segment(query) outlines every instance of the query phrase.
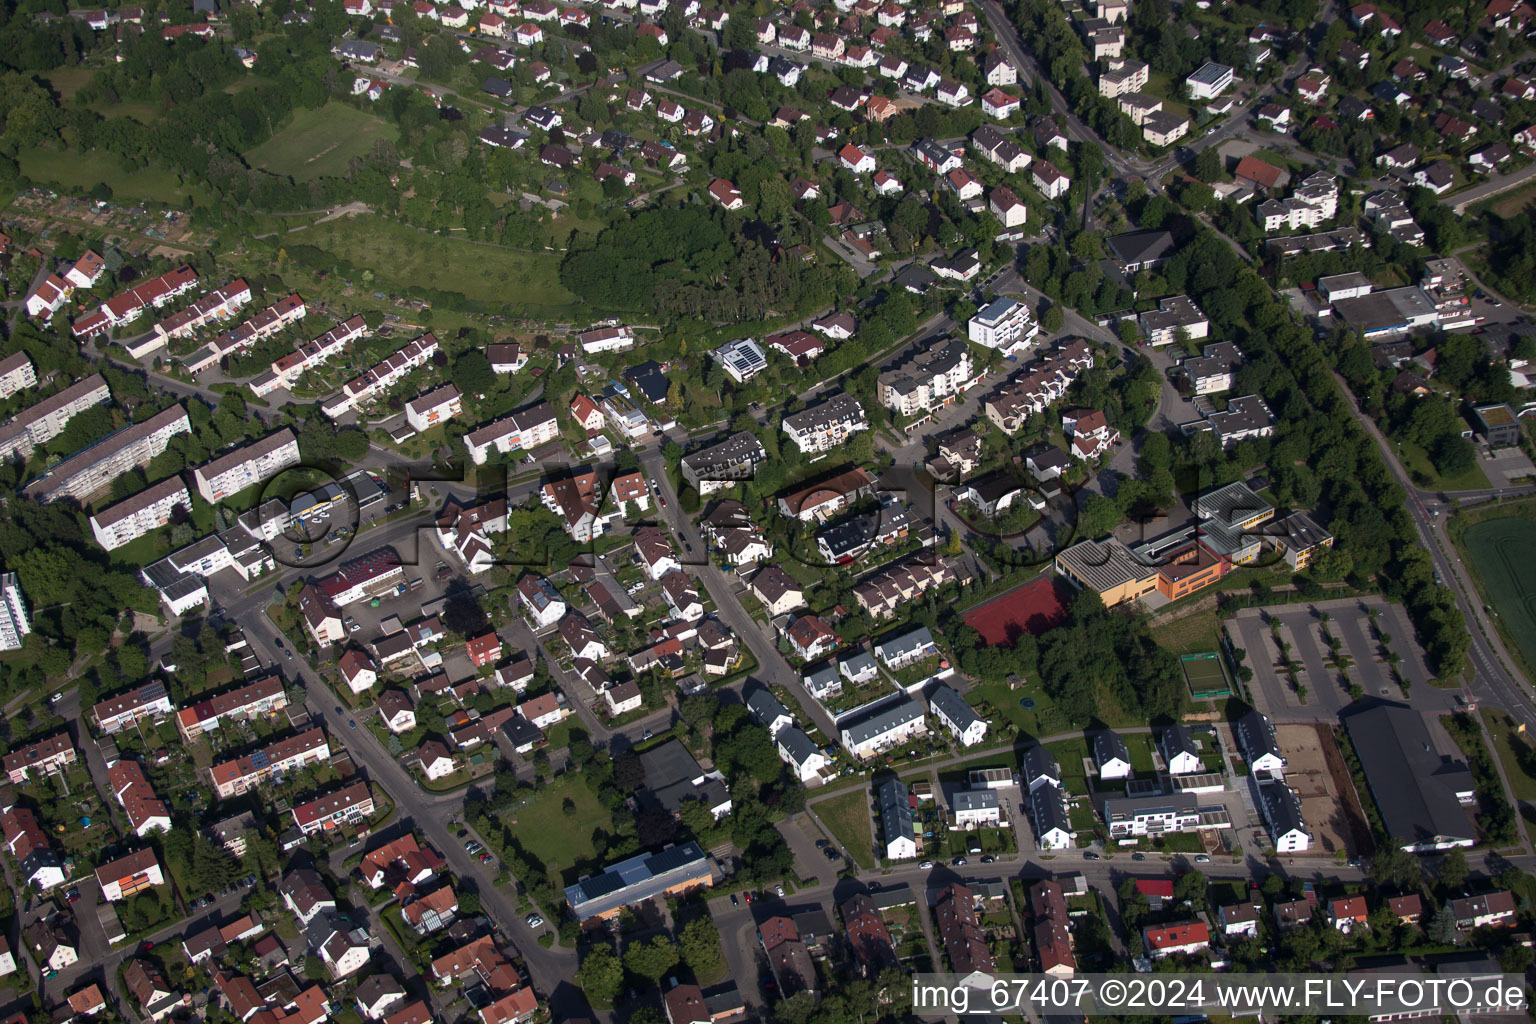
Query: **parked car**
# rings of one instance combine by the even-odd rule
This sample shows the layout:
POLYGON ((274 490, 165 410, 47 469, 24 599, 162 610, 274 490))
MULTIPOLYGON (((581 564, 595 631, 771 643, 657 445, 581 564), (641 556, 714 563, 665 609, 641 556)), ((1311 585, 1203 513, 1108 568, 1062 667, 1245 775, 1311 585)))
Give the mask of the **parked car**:
POLYGON ((1205 854, 1200 854, 1195 857, 1195 862, 1203 864, 1211 862, 1211 858, 1205 854))
POLYGON ((1132 854, 1132 861, 1144 861, 1146 858, 1146 854, 1137 852, 1132 854))
POLYGON ((537 913, 530 913, 525 918, 526 924, 530 927, 536 928, 542 926, 545 922, 541 915, 537 913))
POLYGON ((934 867, 934 863, 930 860, 922 861, 919 866, 921 870, 930 870, 934 867))

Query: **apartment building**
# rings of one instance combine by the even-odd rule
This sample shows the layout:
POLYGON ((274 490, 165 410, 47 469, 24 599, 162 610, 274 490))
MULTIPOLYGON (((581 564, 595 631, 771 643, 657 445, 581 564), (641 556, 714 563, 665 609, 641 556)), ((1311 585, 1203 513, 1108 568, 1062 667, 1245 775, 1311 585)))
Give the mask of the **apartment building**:
POLYGON ((248 718, 279 710, 288 704, 287 694, 281 677, 274 674, 229 691, 199 700, 176 713, 177 727, 182 737, 188 741, 222 726, 224 721, 248 718))
POLYGON ((122 901, 153 887, 164 884, 163 871, 152 849, 144 849, 102 865, 96 869, 96 877, 100 887, 103 900, 110 903, 122 901))
POLYGON ((228 799, 256 786, 281 779, 285 775, 308 764, 326 762, 331 755, 324 730, 318 727, 278 741, 250 754, 212 766, 208 771, 219 799, 228 799))
POLYGON ((1038 335, 1039 328, 1026 304, 1005 296, 996 299, 981 309, 967 322, 968 340, 984 347, 998 350, 1006 355, 1017 355, 1038 335))
POLYGON ((261 439, 194 469, 193 476, 199 493, 210 503, 216 503, 249 487, 271 479, 283 470, 299 464, 300 456, 297 439, 290 428, 285 427, 261 439))
POLYGON ((191 434, 190 420, 183 406, 176 404, 145 420, 117 431, 74 456, 56 465, 24 488, 26 496, 45 502, 63 498, 71 498, 82 501, 109 487, 113 480, 135 468, 142 468, 167 448, 173 436, 191 434))
POLYGON ((766 459, 766 451, 757 437, 745 431, 739 431, 714 444, 684 456, 680 465, 683 478, 703 496, 734 486, 738 481, 753 478, 757 467, 766 459))
POLYGON ((848 393, 840 393, 815 406, 785 417, 782 422, 782 430, 805 454, 819 454, 841 446, 855 433, 868 429, 868 423, 856 398, 848 393))
POLYGON ((1273 232, 1282 229, 1295 230, 1302 227, 1316 229, 1337 215, 1338 181, 1326 172, 1318 171, 1303 180, 1290 197, 1283 200, 1269 199, 1255 207, 1255 215, 1267 231, 1273 232))
POLYGON ((18 785, 32 778, 33 774, 50 775, 62 772, 77 761, 77 753, 67 733, 59 733, 51 736, 29 742, 4 755, 0 761, 12 785, 18 785))
POLYGON ((160 680, 154 680, 136 688, 100 701, 94 705, 93 715, 101 732, 109 735, 143 720, 171 714, 174 710, 167 687, 160 680))
POLYGON ((1139 325, 1149 345, 1160 346, 1172 343, 1182 336, 1191 340, 1200 340, 1208 337, 1209 323, 1204 313, 1185 295, 1162 298, 1158 309, 1142 313, 1139 318, 1139 325))
POLYGON ((549 403, 541 402, 474 430, 465 436, 465 444, 473 462, 477 465, 484 465, 492 453, 505 454, 532 449, 554 440, 559 434, 558 419, 549 403))
POLYGON ((173 476, 113 505, 90 517, 90 522, 95 539, 107 551, 114 550, 154 530, 168 525, 176 509, 191 510, 190 494, 181 476, 173 476))
POLYGON ((374 813, 375 807, 368 784, 364 782, 357 782, 341 790, 295 806, 291 812, 296 826, 307 835, 319 832, 326 832, 365 820, 374 813))
POLYGON ((25 352, 19 351, 0 360, 0 399, 6 399, 19 392, 35 386, 37 382, 35 367, 25 352))
POLYGON ((57 436, 74 416, 94 406, 109 404, 111 396, 107 383, 100 374, 92 375, 21 411, 0 429, 0 458, 8 461, 19 458, 25 460, 36 448, 45 444, 57 436))
POLYGON ((406 420, 416 432, 423 432, 458 415, 462 410, 461 396, 456 386, 449 384, 437 388, 413 400, 406 405, 406 420))
POLYGON ((17 576, 14 572, 0 573, 0 651, 16 650, 22 646, 24 636, 31 632, 30 622, 17 576))
POLYGON ((909 417, 927 413, 954 402, 963 389, 974 383, 972 362, 966 342, 958 338, 937 343, 897 368, 881 374, 878 381, 878 400, 899 415, 909 417))

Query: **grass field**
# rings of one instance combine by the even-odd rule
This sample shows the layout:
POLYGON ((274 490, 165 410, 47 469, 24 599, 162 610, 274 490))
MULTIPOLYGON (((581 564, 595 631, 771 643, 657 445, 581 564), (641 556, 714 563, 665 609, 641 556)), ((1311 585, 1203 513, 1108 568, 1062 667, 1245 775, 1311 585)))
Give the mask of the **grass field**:
POLYGON ((591 838, 594 828, 612 828, 611 816, 598 802, 595 794, 578 776, 569 775, 543 786, 529 803, 518 810, 515 834, 526 850, 543 861, 549 869, 560 872, 566 884, 573 883, 581 872, 574 870, 576 864, 590 859, 595 853, 591 838), (563 807, 568 798, 575 806, 569 814, 563 807))
POLYGON ((1481 713, 1492 738, 1495 753, 1502 763, 1516 799, 1536 804, 1536 777, 1528 772, 1525 765, 1531 758, 1531 744, 1529 740, 1514 731, 1516 727, 1510 716, 1501 711, 1484 708, 1481 713))
POLYGON ((1469 212, 1473 214, 1480 214, 1484 212, 1491 212, 1502 218, 1512 217, 1522 212, 1536 200, 1536 182, 1532 182, 1512 191, 1475 205, 1469 212))
POLYGON ((287 235, 289 243, 315 245, 355 264, 373 267, 380 280, 461 293, 472 300, 528 307, 545 312, 572 307, 577 299, 559 283, 558 271, 561 253, 521 253, 498 247, 442 237, 369 215, 345 218, 287 235))
POLYGON ((1536 583, 1524 574, 1536 561, 1536 523, 1528 519, 1511 517, 1492 519, 1471 526, 1464 532, 1462 539, 1487 604, 1493 611, 1502 634, 1513 643, 1527 673, 1536 662, 1536 583))
POLYGON ((138 199, 163 203, 173 206, 184 205, 189 195, 202 193, 197 186, 186 187, 180 184, 176 173, 156 167, 130 172, 123 169, 111 155, 95 154, 89 159, 82 159, 79 154, 37 147, 20 150, 17 156, 22 172, 34 182, 59 186, 62 192, 83 192, 102 182, 111 188, 115 199, 138 199))
POLYGON ((873 839, 868 789, 861 787, 852 792, 817 803, 812 808, 816 816, 861 869, 872 869, 876 866, 873 854, 873 839))
POLYGON ((1421 475, 1428 480, 1426 487, 1445 491, 1486 490, 1491 486, 1486 476, 1475 462, 1471 470, 1458 476, 1448 477, 1440 475, 1424 449, 1411 442, 1398 442, 1400 457, 1406 469, 1412 474, 1421 475))
POLYGON ((321 108, 297 110, 288 125, 277 132, 265 142, 247 152, 246 156, 253 167, 302 180, 344 174, 350 160, 370 152, 377 140, 391 136, 395 130, 380 118, 344 104, 332 102, 321 108))
POLYGON ((1151 633, 1158 644, 1176 655, 1213 651, 1218 649, 1221 621, 1215 610, 1187 615, 1165 624, 1153 624, 1151 633))

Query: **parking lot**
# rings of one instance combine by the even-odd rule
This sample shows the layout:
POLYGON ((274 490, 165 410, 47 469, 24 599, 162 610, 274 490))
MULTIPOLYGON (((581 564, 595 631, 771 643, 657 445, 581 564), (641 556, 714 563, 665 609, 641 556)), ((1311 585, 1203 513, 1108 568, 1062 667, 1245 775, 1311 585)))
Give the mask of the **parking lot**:
POLYGON ((1403 608, 1373 597, 1241 610, 1232 622, 1237 642, 1247 653, 1246 663, 1255 673, 1250 688, 1253 704, 1277 722, 1331 721, 1351 701, 1350 686, 1359 685, 1365 695, 1392 700, 1405 699, 1382 652, 1383 645, 1399 658, 1395 669, 1409 684, 1414 703, 1449 706, 1451 697, 1427 684, 1432 677, 1403 608), (1282 643, 1289 643, 1298 683, 1307 690, 1304 702, 1282 667, 1282 643), (1369 609, 1375 609, 1379 628, 1390 640, 1385 646, 1374 637, 1369 609), (1338 642, 1336 658, 1328 643, 1329 635, 1338 642), (1278 632, 1270 623, 1279 622, 1278 632))
POLYGON ((1536 475, 1536 467, 1522 449, 1520 448, 1480 449, 1478 464, 1488 479, 1491 486, 1497 488, 1530 482, 1530 478, 1536 475))

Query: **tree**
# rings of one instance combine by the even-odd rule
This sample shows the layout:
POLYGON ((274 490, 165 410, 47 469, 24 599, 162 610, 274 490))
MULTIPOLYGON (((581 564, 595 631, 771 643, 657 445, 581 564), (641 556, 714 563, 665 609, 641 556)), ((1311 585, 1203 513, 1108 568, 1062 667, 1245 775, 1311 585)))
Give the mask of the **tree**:
POLYGON ((611 948, 600 945, 594 947, 583 957, 575 975, 575 982, 596 1006, 611 1006, 624 990, 624 967, 611 948))
POLYGON ((1439 909, 1431 918, 1427 932, 1429 938, 1436 943, 1447 944, 1452 944, 1456 942, 1458 937, 1458 928, 1456 918, 1449 904, 1439 909))
POLYGON ((474 396, 488 394, 496 389, 498 379, 487 358, 480 349, 471 349, 459 355, 455 360, 451 373, 451 380, 463 396, 474 396))
POLYGON ((1198 180, 1207 184, 1215 182, 1221 175, 1221 160, 1214 147, 1207 147, 1199 151, 1194 162, 1193 175, 1198 180))
POLYGON ((1040 326, 1047 334, 1055 334, 1063 329, 1065 320, 1064 312, 1059 305, 1053 304, 1045 309, 1041 315, 1040 326))
POLYGON ((1460 888, 1467 878, 1469 873, 1468 865, 1464 852, 1459 848, 1453 850, 1442 858, 1438 867, 1437 874, 1441 884, 1448 893, 1460 888))
POLYGON ((682 959, 699 978, 712 978, 721 975, 725 968, 719 934, 711 918, 706 915, 695 918, 682 929, 679 938, 682 959))
POLYGON ((1080 507, 1076 524, 1076 531, 1082 538, 1093 539, 1107 535, 1123 519, 1118 503, 1100 494, 1089 494, 1080 507))
POLYGON ((625 952, 623 962, 625 968, 635 974, 645 978, 655 985, 679 964, 681 957, 678 945, 665 935, 657 935, 648 941, 632 944, 625 952))
POLYGON ((1394 837, 1389 843, 1381 847, 1371 858, 1368 869, 1369 876, 1378 887, 1406 890, 1416 887, 1421 879, 1421 864, 1418 856, 1404 851, 1402 838, 1394 837))

